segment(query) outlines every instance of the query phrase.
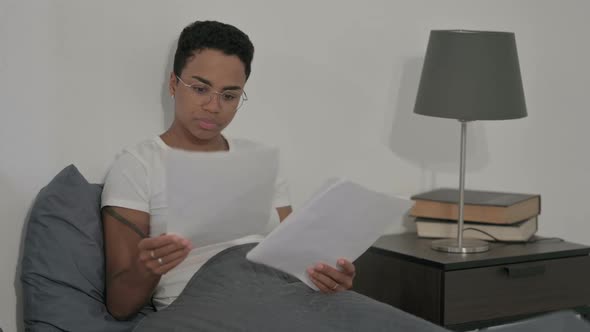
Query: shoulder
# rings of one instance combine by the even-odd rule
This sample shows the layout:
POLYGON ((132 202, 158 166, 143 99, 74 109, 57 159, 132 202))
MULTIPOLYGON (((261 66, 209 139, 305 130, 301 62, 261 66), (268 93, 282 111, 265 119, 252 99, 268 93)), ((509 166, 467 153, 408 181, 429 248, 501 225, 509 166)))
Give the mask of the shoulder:
POLYGON ((166 148, 165 143, 158 137, 154 137, 156 138, 147 139, 136 144, 132 146, 124 148, 121 154, 128 154, 136 158, 141 161, 148 161, 156 157, 161 157, 162 153, 166 148))
POLYGON ((150 139, 141 142, 129 147, 125 148, 118 154, 105 179, 102 195, 101 206, 117 206, 150 213, 149 212, 151 196, 156 188, 157 180, 159 174, 158 170, 161 162, 163 148, 158 146, 158 142, 154 139, 150 139))
POLYGON ((126 147, 118 154, 114 165, 121 164, 134 164, 139 165, 147 171, 149 169, 157 162, 161 160, 163 151, 165 150, 165 146, 163 146, 163 142, 157 137, 155 138, 147 139, 131 146, 126 147))
POLYGON ((154 175, 161 166, 165 146, 160 146, 164 142, 159 143, 156 137, 139 142, 134 145, 123 148, 116 156, 107 173, 105 181, 107 182, 113 178, 117 179, 130 177, 135 178, 148 178, 154 175))

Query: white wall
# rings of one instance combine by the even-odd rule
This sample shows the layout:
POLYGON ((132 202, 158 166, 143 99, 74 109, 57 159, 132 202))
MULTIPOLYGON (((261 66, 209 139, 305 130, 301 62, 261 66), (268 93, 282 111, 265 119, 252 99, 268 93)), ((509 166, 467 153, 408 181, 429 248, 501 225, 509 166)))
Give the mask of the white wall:
MULTIPOLYGON (((539 233, 590 245, 590 214, 587 209, 590 162, 584 143, 590 141, 588 101, 590 45, 588 41, 590 2, 537 0, 389 1, 194 1, 42 1, 0 0, 0 205, 2 228, 0 235, 0 327, 13 332, 17 325, 16 274, 22 227, 35 194, 62 168, 72 162, 92 181, 101 181, 113 157, 122 147, 162 132, 170 116, 170 102, 164 89, 174 44, 182 27, 196 19, 218 19, 237 25, 250 35, 256 46, 253 74, 246 88, 251 99, 228 130, 230 134, 280 144, 296 207, 325 179, 332 175, 346 176, 375 189, 392 193, 409 194, 439 186, 457 185, 459 125, 453 121, 425 118, 411 113, 429 30, 455 28, 515 31, 530 117, 516 121, 476 123, 470 127, 467 187, 540 193, 544 201, 539 233)), ((404 227, 392 224, 391 231, 402 231, 404 227)))

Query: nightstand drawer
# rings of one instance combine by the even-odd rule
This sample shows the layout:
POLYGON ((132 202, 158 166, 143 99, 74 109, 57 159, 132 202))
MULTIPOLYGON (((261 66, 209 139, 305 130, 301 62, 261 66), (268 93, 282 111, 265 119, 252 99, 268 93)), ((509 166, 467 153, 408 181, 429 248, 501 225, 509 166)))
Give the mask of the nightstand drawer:
POLYGON ((569 308, 590 304, 590 288, 587 283, 590 278, 590 255, 517 264, 497 265, 499 266, 444 272, 444 311, 443 316, 445 325, 458 324, 470 321, 476 321, 569 308))

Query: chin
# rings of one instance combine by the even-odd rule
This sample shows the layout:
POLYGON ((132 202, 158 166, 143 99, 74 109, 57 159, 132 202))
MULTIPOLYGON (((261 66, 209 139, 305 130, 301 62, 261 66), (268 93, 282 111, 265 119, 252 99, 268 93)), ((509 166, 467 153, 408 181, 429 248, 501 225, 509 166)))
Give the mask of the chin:
POLYGON ((221 132, 219 131, 205 130, 198 128, 200 129, 196 129, 190 130, 191 135, 196 139, 206 141, 215 138, 221 134, 221 132))

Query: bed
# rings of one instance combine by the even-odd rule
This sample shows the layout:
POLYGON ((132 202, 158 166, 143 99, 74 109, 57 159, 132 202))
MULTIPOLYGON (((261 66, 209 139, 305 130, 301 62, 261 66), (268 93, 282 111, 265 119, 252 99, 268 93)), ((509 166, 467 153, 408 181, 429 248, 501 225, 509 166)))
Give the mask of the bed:
MULTIPOLYGON (((128 321, 118 321, 109 314, 104 302, 104 250, 100 207, 101 185, 89 183, 74 166, 70 165, 61 171, 38 195, 33 205, 27 226, 22 263, 21 279, 23 287, 23 316, 26 330, 31 332, 60 331, 134 331, 141 332, 164 331, 413 331, 443 332, 447 330, 392 307, 351 291, 328 295, 315 292, 296 279, 279 271, 247 261, 244 256, 254 245, 248 244, 227 249, 210 260, 193 277, 181 295, 171 306, 157 312, 149 304, 128 321)), ((537 328, 567 326, 569 331, 590 331, 587 323, 576 318, 573 313, 565 312, 551 315, 509 326, 500 331, 522 331, 523 326, 536 326, 535 331, 544 331, 537 328)))

